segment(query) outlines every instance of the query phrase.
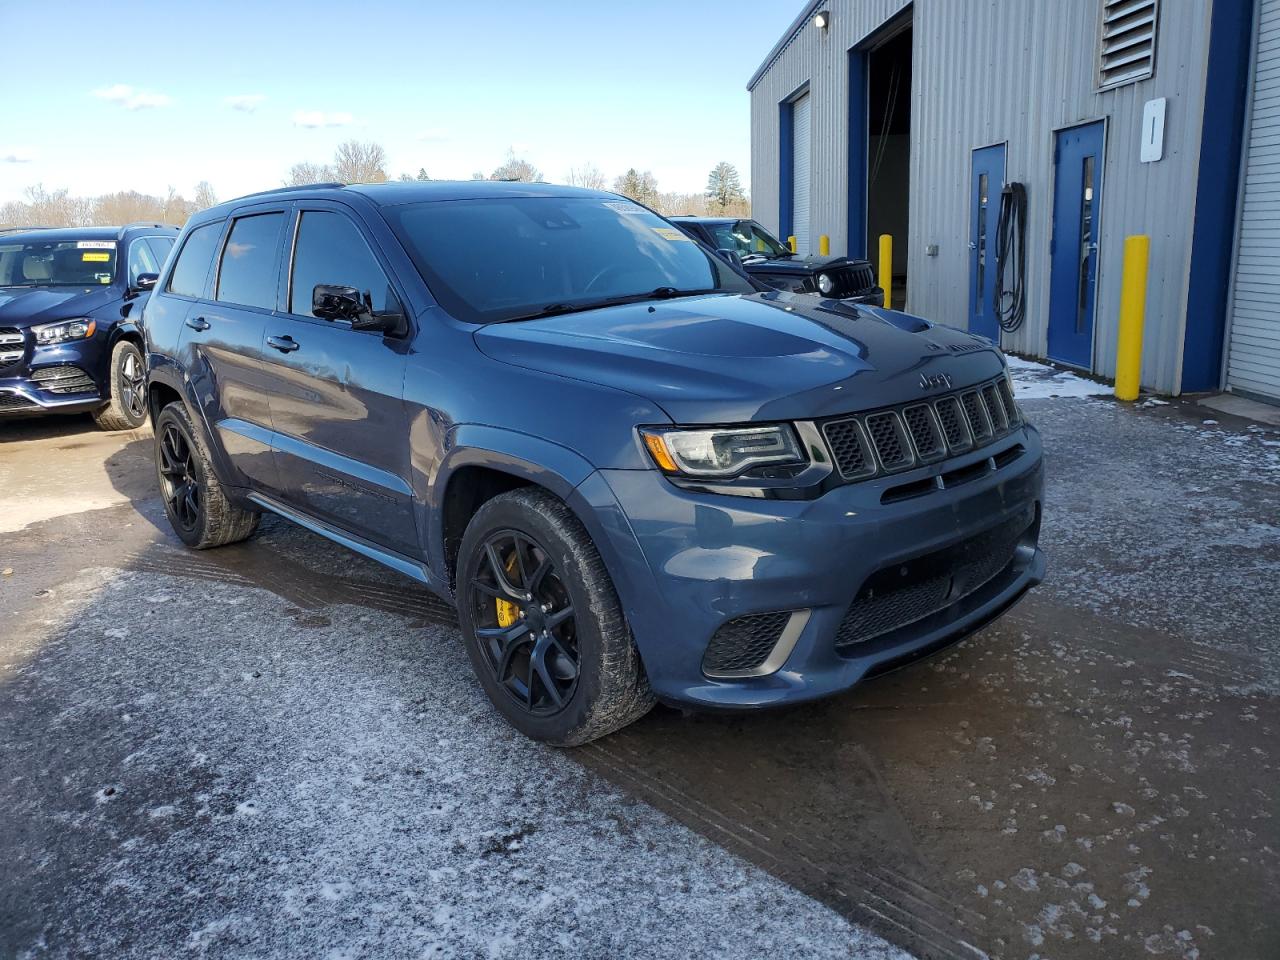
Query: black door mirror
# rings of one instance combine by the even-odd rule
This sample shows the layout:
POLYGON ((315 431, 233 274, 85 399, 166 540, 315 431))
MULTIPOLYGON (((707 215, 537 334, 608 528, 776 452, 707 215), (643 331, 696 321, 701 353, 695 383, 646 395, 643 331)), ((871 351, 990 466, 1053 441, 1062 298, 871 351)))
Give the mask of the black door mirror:
POLYGON ((133 285, 133 289, 140 292, 146 292, 152 290, 156 285, 159 279, 159 274, 155 273, 139 273, 135 279, 133 285))
POLYGON ((402 313, 389 311, 376 313, 372 310, 370 294, 349 285, 317 284, 313 289, 312 312, 316 317, 328 320, 338 320, 350 322, 352 329, 395 334, 403 331, 403 317, 402 313))

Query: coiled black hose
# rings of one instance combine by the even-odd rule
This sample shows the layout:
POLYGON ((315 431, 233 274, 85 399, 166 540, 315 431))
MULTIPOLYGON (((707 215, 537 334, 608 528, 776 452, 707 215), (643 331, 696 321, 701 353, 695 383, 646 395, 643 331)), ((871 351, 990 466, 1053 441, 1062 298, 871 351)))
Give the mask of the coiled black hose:
POLYGON ((1026 262, 1027 193, 1024 183, 1012 182, 1002 189, 997 247, 997 291, 995 311, 1000 327, 1008 333, 1020 328, 1025 320, 1026 300, 1025 280, 1026 262))

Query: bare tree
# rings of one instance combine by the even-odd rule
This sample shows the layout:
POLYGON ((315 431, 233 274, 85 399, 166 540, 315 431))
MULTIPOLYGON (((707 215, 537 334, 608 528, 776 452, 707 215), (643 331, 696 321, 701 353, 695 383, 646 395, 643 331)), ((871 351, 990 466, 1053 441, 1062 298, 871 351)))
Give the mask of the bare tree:
POLYGON ((606 180, 603 174, 594 164, 586 163, 579 167, 571 168, 565 176, 565 182, 570 185, 589 189, 602 190, 606 188, 606 180))
POLYGON ((206 180, 202 180, 196 185, 194 198, 193 202, 196 210, 202 210, 214 206, 218 203, 218 199, 210 183, 206 180))
POLYGON ((17 226, 63 226, 88 224, 91 219, 90 203, 86 198, 72 197, 66 188, 50 191, 41 184, 37 184, 24 191, 25 200, 11 201, 0 207, 0 225, 17 226))
POLYGON ((705 194, 712 206, 723 212, 732 204, 744 201, 745 197, 738 171, 732 163, 721 161, 709 173, 705 194))
POLYGON ((614 183, 614 191, 646 205, 652 205, 658 196, 658 192, 656 179, 650 171, 639 172, 633 167, 624 174, 616 179, 614 183))
POLYGON ((543 177, 542 172, 526 159, 518 157, 513 149, 509 149, 506 160, 487 177, 491 180, 498 180, 532 182, 542 181, 543 177))
POLYGON ((337 179, 337 174, 332 166, 325 164, 317 164, 309 162, 302 162, 293 165, 290 169, 285 181, 285 186, 301 186, 318 183, 331 182, 337 179))
POLYGON ((346 183, 378 183, 387 181, 386 165, 387 159, 385 149, 377 143, 348 140, 339 145, 335 153, 334 168, 337 180, 346 183))

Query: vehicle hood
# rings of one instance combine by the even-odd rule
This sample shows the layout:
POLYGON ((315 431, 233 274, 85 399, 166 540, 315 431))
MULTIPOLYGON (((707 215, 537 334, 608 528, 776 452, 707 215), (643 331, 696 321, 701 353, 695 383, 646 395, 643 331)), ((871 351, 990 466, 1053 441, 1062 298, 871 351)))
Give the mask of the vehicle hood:
POLYGON ((743 265, 748 272, 758 272, 773 275, 781 275, 801 277, 815 275, 821 270, 859 263, 866 263, 845 257, 831 257, 812 256, 803 258, 752 260, 743 265))
POLYGON ((628 391, 661 406, 676 423, 718 423, 816 418, 915 400, 947 391, 946 386, 925 386, 922 375, 945 374, 954 390, 1000 375, 1005 363, 990 341, 901 313, 779 291, 750 295, 718 295, 625 305, 537 320, 488 325, 475 332, 476 343, 487 356, 511 364, 628 391))
POLYGON ((121 294, 113 287, 105 286, 99 288, 69 287, 36 288, 20 287, 0 287, 0 326, 24 328, 31 325, 87 315, 119 299, 121 294))

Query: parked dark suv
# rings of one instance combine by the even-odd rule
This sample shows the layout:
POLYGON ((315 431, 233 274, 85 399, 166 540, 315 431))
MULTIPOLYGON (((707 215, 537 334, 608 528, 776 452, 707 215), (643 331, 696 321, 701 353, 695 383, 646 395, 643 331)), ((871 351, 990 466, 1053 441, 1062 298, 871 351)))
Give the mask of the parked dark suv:
POLYGON ((99 426, 108 430, 133 429, 144 423, 147 415, 142 339, 136 320, 179 231, 175 227, 147 223, 127 226, 43 229, 25 228, 0 232, 0 416, 90 412, 99 426))
POLYGON ((1041 440, 1013 403, 1003 356, 988 341, 902 314, 761 288, 653 213, 614 194, 540 184, 427 182, 280 190, 225 204, 194 216, 145 311, 145 330, 159 481, 172 527, 190 547, 208 548, 248 537, 261 510, 275 512, 378 561, 457 603, 463 639, 482 684, 500 712, 527 735, 563 744, 583 743, 635 720, 657 699, 697 707, 758 708, 831 694, 953 642, 994 619, 1040 579, 1041 440))
POLYGON ((867 260, 825 256, 798 256, 753 219, 680 216, 671 218, 676 225, 715 250, 737 255, 745 272, 773 288, 877 306, 883 306, 883 290, 877 285, 872 265, 867 260))

